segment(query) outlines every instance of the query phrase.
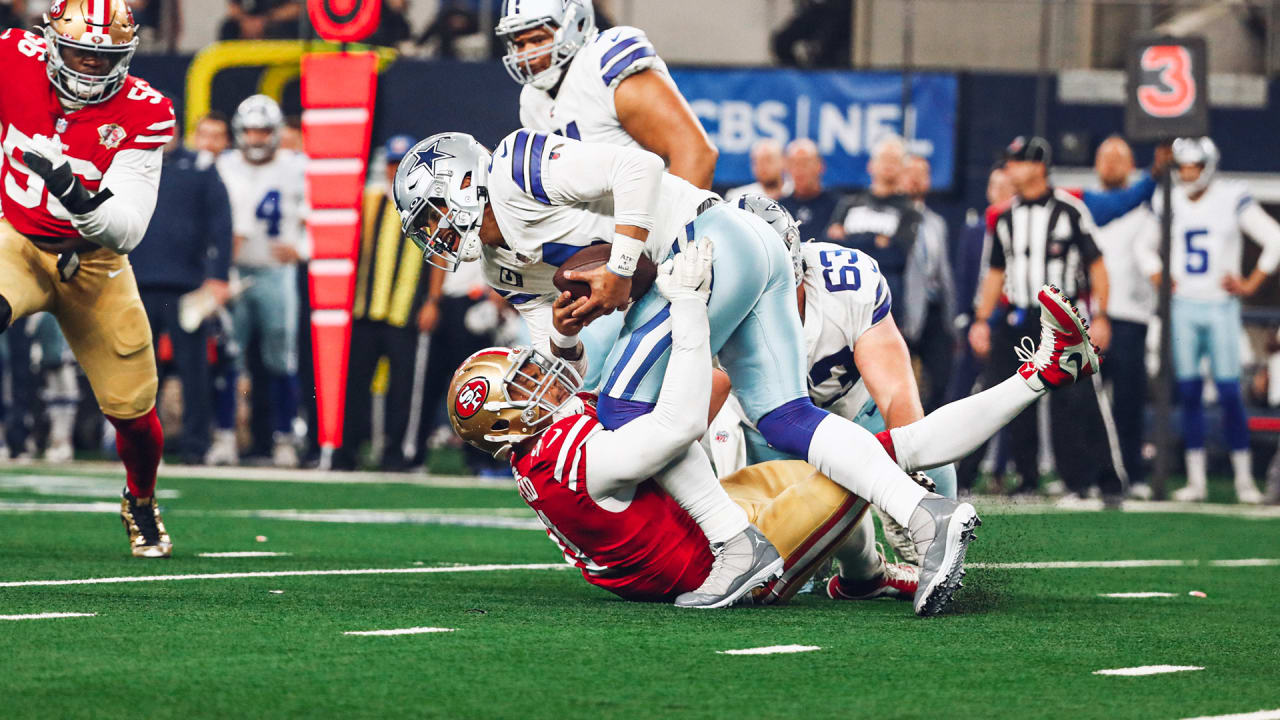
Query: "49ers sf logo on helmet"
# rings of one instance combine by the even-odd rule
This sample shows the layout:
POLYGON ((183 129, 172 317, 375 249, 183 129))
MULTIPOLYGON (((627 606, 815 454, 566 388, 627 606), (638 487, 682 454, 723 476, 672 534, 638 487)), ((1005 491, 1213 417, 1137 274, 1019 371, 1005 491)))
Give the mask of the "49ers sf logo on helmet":
POLYGON ((455 402, 455 411, 460 419, 468 419, 477 413, 482 407, 487 397, 489 389, 489 384, 487 379, 483 377, 478 377, 469 381, 459 390, 455 402))
POLYGON ((53 0, 49 10, 49 18, 54 19, 61 18, 65 11, 66 4, 66 0, 53 0))

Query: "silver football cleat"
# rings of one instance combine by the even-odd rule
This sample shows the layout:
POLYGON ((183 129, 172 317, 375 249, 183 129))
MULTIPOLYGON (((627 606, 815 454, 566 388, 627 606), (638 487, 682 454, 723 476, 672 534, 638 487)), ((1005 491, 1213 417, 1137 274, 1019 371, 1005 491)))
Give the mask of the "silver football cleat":
POLYGON ((914 598, 914 608, 917 615, 924 617, 938 614, 947 604, 956 590, 960 587, 964 572, 963 565, 968 543, 975 539, 974 529, 982 523, 973 506, 966 502, 960 502, 935 494, 928 494, 918 505, 910 520, 909 527, 921 559, 919 586, 914 598))
POLYGON ((770 541, 753 525, 748 525, 747 529, 738 535, 723 543, 713 545, 714 562, 706 579, 696 590, 682 594, 675 599, 675 606, 685 608, 714 609, 731 605, 752 589, 778 576, 783 569, 784 561, 770 541))

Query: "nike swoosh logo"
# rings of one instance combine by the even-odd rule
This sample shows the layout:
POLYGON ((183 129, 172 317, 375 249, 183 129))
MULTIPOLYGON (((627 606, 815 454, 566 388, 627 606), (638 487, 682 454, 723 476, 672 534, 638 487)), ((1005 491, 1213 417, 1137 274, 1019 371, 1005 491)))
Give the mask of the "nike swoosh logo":
POLYGON ((107 272, 108 279, 114 278, 123 272, 125 268, 121 268, 116 270, 107 272))

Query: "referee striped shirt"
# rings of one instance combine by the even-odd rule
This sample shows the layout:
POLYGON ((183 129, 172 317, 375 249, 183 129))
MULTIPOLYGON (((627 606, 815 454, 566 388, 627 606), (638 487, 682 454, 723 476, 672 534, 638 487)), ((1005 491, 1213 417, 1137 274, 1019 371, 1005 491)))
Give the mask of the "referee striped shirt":
POLYGON ((1005 293, 1011 306, 1027 310, 1037 308, 1037 293, 1043 284, 1057 285, 1067 297, 1076 300, 1087 288, 1087 273, 1089 266, 1102 255, 1094 240, 1096 229, 1089 211, 1078 198, 1061 189, 1052 189, 1041 198, 1029 200, 1018 198, 997 218, 992 235, 989 265, 1005 271, 1005 293))

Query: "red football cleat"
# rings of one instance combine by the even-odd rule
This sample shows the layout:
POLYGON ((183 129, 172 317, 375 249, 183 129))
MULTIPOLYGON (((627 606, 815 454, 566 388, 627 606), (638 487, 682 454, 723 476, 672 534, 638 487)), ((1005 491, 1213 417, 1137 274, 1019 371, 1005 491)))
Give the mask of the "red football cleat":
POLYGON ((884 562, 882 574, 878 577, 858 584, 843 582, 838 574, 831 577, 827 586, 827 595, 834 600, 869 600, 883 597, 904 600, 912 600, 919 584, 919 568, 908 564, 884 562))
POLYGON ((1041 306, 1041 338, 1038 346, 1033 347, 1029 338, 1023 338, 1022 346, 1014 348, 1023 364, 1018 371, 1031 387, 1037 390, 1062 387, 1097 372, 1100 365, 1100 358, 1088 335, 1088 326, 1073 303, 1062 295, 1056 287, 1045 285, 1037 295, 1041 306))

